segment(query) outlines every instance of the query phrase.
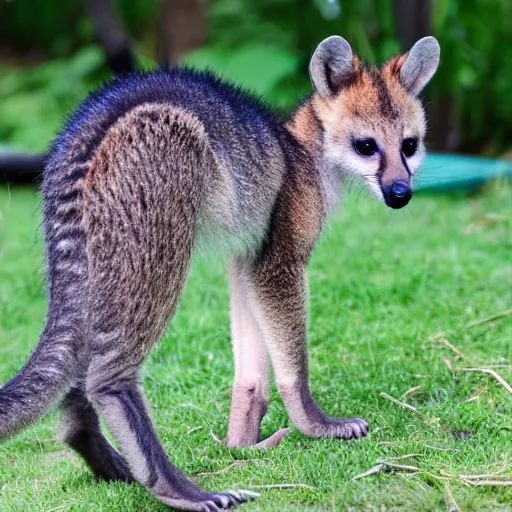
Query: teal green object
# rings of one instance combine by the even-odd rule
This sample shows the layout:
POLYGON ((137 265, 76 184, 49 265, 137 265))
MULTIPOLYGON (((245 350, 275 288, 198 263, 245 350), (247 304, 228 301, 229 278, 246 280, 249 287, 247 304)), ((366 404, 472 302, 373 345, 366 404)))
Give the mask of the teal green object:
POLYGON ((429 153, 421 167, 414 178, 413 187, 415 191, 426 190, 453 190, 477 188, 487 181, 498 178, 512 178, 512 161, 508 160, 487 158, 476 156, 464 156, 452 154, 429 153))

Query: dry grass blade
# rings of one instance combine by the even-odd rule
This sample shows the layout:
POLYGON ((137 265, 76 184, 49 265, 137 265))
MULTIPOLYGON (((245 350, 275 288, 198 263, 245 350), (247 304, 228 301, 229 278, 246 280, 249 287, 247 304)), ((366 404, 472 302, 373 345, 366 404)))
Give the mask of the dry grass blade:
POLYGON ((466 361, 473 363, 471 364, 476 364, 474 360, 468 356, 464 354, 452 344, 447 340, 442 337, 434 337, 430 339, 435 343, 439 343, 445 346, 451 350, 456 354, 462 359, 466 361))
POLYGON ((253 485, 249 486, 252 488, 259 489, 264 489, 285 488, 302 488, 312 490, 317 490, 317 488, 306 484, 301 483, 297 483, 295 484, 279 484, 257 485, 253 485))
POLYGON ((404 393, 401 398, 403 399, 407 397, 408 396, 413 396, 417 394, 424 386, 422 385, 418 385, 411 388, 404 393))
POLYGON ((453 377, 454 371, 453 366, 451 361, 448 357, 444 356, 442 356, 442 360, 444 364, 445 364, 452 375, 453 377))
POLYGON ((510 478, 512 475, 508 474, 504 474, 509 468, 506 464, 498 470, 492 473, 480 474, 462 474, 458 475, 441 470, 442 475, 454 478, 467 480, 471 480, 475 479, 479 480, 492 478, 493 479, 510 478))
POLYGON ((503 311, 490 316, 479 320, 473 321, 467 324, 468 329, 469 328, 481 325, 490 322, 494 320, 505 316, 512 315, 512 309, 508 309, 508 310, 503 311))
MULTIPOLYGON (((392 460, 377 459, 377 465, 360 474, 357 475, 351 479, 356 480, 373 475, 382 471, 404 471, 411 475, 420 474, 431 479, 446 482, 446 484, 451 481, 459 482, 467 486, 512 486, 511 473, 503 474, 511 468, 505 466, 493 473, 485 474, 454 474, 441 470, 439 474, 432 473, 415 465, 397 464, 396 460, 420 456, 420 454, 411 454, 406 456, 397 457, 392 460)), ((454 499, 448 486, 445 487, 445 502, 453 508, 448 509, 455 512, 460 510, 454 499)), ((435 449, 459 451, 459 450, 448 449, 433 447, 435 449)))
POLYGON ((497 213, 489 212, 484 215, 484 219, 487 220, 497 222, 506 222, 510 220, 510 216, 499 213, 497 213))
POLYGON ((387 470, 398 471, 406 471, 410 474, 416 474, 420 473, 433 479, 445 481, 451 479, 448 477, 433 474, 426 471, 416 466, 399 464, 389 461, 381 459, 376 459, 379 464, 371 468, 365 472, 358 475, 351 480, 353 480, 369 476, 378 472, 387 470))
POLYGON ((409 465, 398 464, 394 462, 378 459, 378 463, 379 462, 387 467, 398 470, 422 472, 422 471, 419 467, 415 466, 409 465))
POLYGON ((422 457, 425 455, 421 454, 405 454, 407 455, 399 456, 388 457, 385 459, 380 459, 382 458, 377 459, 377 462, 383 462, 384 460, 393 461, 408 459, 409 458, 422 457))
POLYGON ((512 394, 512 387, 494 370, 487 368, 460 368, 457 370, 462 371, 467 371, 480 372, 485 373, 490 375, 499 383, 510 393, 512 394))
POLYGON ((512 480, 508 481, 504 480, 477 480, 465 479, 461 478, 461 481, 471 486, 512 486, 512 480))
POLYGON ((450 488, 449 484, 447 483, 444 488, 444 496, 445 502, 447 506, 448 507, 447 512, 462 512, 462 510, 457 503, 454 498, 450 488))
POLYGON ((212 438, 217 444, 222 445, 225 443, 215 435, 213 431, 210 431, 210 434, 212 438))
POLYGON ((357 475, 352 478, 353 481, 359 479, 375 474, 379 472, 385 468, 385 464, 379 464, 364 472, 357 475))
POLYGON ((469 403, 473 401, 478 400, 480 399, 480 395, 477 394, 467 399, 462 401, 461 403, 469 403))
POLYGON ((429 445, 425 444, 424 446, 429 449, 435 450, 438 451, 457 452, 461 452, 461 450, 459 449, 443 447, 433 446, 435 445, 429 445))
POLYGON ((381 392, 380 395, 381 396, 404 408, 408 409, 416 413, 417 414, 421 415, 421 414, 416 408, 409 404, 405 402, 403 402, 391 396, 384 392, 381 392))
POLYGON ((512 475, 508 474, 505 474, 496 473, 492 474, 472 475, 464 475, 462 474, 458 476, 460 478, 466 480, 475 480, 492 479, 496 479, 498 480, 510 478, 512 477, 512 475))

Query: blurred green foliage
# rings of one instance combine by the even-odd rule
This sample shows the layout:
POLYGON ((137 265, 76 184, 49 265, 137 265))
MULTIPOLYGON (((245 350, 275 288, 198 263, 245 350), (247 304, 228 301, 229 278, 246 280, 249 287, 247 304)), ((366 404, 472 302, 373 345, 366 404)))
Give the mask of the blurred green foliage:
POLYGON ((210 8, 210 44, 185 60, 197 66, 207 62, 210 55, 214 55, 214 68, 222 71, 228 78, 246 83, 273 104, 284 109, 291 109, 310 89, 307 69, 310 55, 318 42, 332 34, 342 34, 366 61, 373 63, 380 62, 399 51, 399 44, 394 35, 392 0, 361 0, 357 2, 341 1, 341 16, 330 20, 323 17, 318 4, 324 0, 215 0, 210 8), (267 61, 255 60, 254 64, 246 58, 253 50, 260 55, 266 54, 267 61), (247 81, 244 77, 260 75, 259 80, 247 81), (269 77, 266 81, 260 76, 268 73, 269 77), (200 59, 196 60, 196 53, 200 53, 200 59))
POLYGON ((31 69, 11 69, 0 80, 0 141, 7 141, 15 147, 33 150, 44 150, 63 122, 65 115, 73 109, 87 94, 98 83, 107 76, 105 72, 103 50, 98 46, 90 45, 76 51, 72 57, 65 59, 55 59, 47 61, 31 69))
POLYGON ((442 50, 442 65, 433 82, 433 95, 450 94, 456 101, 460 115, 459 122, 463 132, 463 146, 480 148, 485 145, 491 145, 496 150, 510 149, 512 137, 512 2, 508 0, 435 0, 436 8, 434 12, 434 31, 440 42, 442 50))
MULTIPOLYGON (((271 103, 285 110, 291 109, 310 89, 307 68, 310 53, 321 39, 332 34, 342 34, 367 63, 379 63, 400 50, 395 27, 392 0, 339 0, 341 14, 333 19, 323 18, 321 6, 330 0, 211 0, 209 6, 209 43, 186 57, 185 63, 202 68, 209 67, 255 91, 271 103)), ((77 103, 106 73, 102 57, 96 47, 87 48, 94 40, 92 28, 78 0, 17 0, 0 3, 0 32, 2 40, 18 51, 37 52, 53 59, 30 69, 0 69, 0 139, 31 149, 39 149, 51 138, 65 113, 77 103)), ((512 2, 508 0, 434 0, 433 27, 442 48, 442 64, 430 88, 430 100, 447 96, 453 97, 462 136, 461 148, 496 153, 509 149, 512 135, 512 2)), ((140 50, 154 43, 159 0, 115 0, 121 16, 140 50)))
MULTIPOLYGON (((91 24, 84 14, 83 2, 79 0, 6 0, 0 2, 0 41, 7 43, 18 51, 36 53, 51 57, 62 57, 67 56, 79 46, 92 42, 93 38, 93 30, 91 24)), ((141 36, 154 27, 158 0, 114 0, 116 7, 129 31, 135 36, 141 36)))

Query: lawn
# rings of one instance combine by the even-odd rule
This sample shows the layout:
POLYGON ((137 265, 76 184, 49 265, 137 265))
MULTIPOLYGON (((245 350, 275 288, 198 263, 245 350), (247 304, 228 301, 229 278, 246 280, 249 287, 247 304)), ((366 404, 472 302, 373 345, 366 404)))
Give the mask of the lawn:
MULTIPOLYGON (((246 488, 261 490, 261 498, 241 510, 376 511, 512 511, 512 487, 464 484, 458 475, 489 474, 503 469, 512 474, 512 395, 489 374, 458 370, 465 367, 493 367, 508 383, 512 382, 512 315, 471 327, 467 324, 512 307, 512 187, 500 183, 477 195, 418 195, 404 211, 393 212, 363 195, 351 194, 330 223, 310 264, 310 358, 312 390, 324 409, 332 415, 361 416, 373 427, 368 437, 359 441, 311 440, 294 430, 277 449, 229 449, 214 440, 226 436, 232 373, 225 260, 196 260, 173 325, 144 368, 144 383, 163 442, 173 461, 203 486, 212 489, 246 488), (388 469, 353 481, 356 476, 376 465, 377 459, 420 469, 388 469), (288 488, 259 488, 274 484, 298 484, 288 488), (412 406, 413 410, 390 400, 388 396, 412 406), (446 342, 462 353, 463 359, 446 342)), ((0 511, 157 511, 166 509, 137 485, 96 483, 84 464, 56 439, 57 415, 54 411, 33 427, 0 445, 0 511)), ((41 329, 45 312, 38 194, 34 188, 0 188, 0 383, 12 376, 28 356, 41 329)), ((262 426, 265 436, 289 424, 283 405, 274 388, 270 408, 262 426)))

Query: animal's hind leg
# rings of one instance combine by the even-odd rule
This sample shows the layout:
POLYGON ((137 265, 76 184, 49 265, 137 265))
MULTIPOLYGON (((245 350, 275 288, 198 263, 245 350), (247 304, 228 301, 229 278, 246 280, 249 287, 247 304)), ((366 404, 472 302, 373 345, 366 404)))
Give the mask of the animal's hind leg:
POLYGON ((87 398, 83 389, 78 386, 72 388, 67 394, 61 406, 61 419, 60 434, 62 439, 86 461, 98 478, 108 481, 113 480, 121 480, 129 483, 134 480, 126 462, 105 437, 101 431, 98 415, 87 398))
POLYGON ((139 383, 138 368, 172 317, 188 271, 199 210, 206 188, 211 185, 207 180, 216 165, 204 129, 197 119, 183 111, 164 106, 147 104, 134 109, 109 130, 91 163, 85 194, 84 223, 87 227, 89 272, 88 295, 89 364, 86 381, 86 390, 100 416, 104 418, 134 478, 165 503, 178 509, 215 511, 233 506, 250 498, 250 493, 210 493, 201 489, 174 466, 167 457, 150 418, 139 383))
POLYGON ((201 489, 170 462, 166 455, 155 430, 146 407, 143 393, 138 384, 136 375, 128 369, 123 374, 123 378, 119 379, 117 360, 113 365, 111 360, 106 365, 100 358, 91 363, 90 372, 91 377, 89 391, 100 413, 104 417, 122 452, 125 456, 135 479, 147 488, 164 503, 177 509, 195 511, 214 511, 235 506, 255 496, 246 491, 215 493, 208 492, 201 489), (102 379, 94 384, 95 377, 100 375, 102 379))
MULTIPOLYGON (((250 492, 211 493, 201 489, 170 462, 159 439, 150 417, 139 382, 138 371, 146 352, 158 337, 172 314, 187 271, 189 255, 188 250, 172 268, 164 268, 167 279, 162 283, 159 274, 150 271, 151 266, 138 265, 141 274, 133 273, 128 280, 115 270, 121 258, 97 262, 100 276, 106 276, 102 282, 91 280, 90 289, 90 313, 91 351, 86 383, 86 391, 99 414, 104 419, 129 467, 134 479, 143 485, 161 501, 177 509, 195 511, 217 511, 224 508, 230 508, 252 497, 250 492), (135 289, 128 294, 123 288, 129 281, 135 289), (130 298, 129 304, 122 301, 126 297, 130 298)), ((172 267, 177 251, 170 250, 166 262, 172 267)), ((128 250, 122 254, 125 258, 130 254, 128 250)), ((139 253, 131 252, 133 258, 139 253)))

